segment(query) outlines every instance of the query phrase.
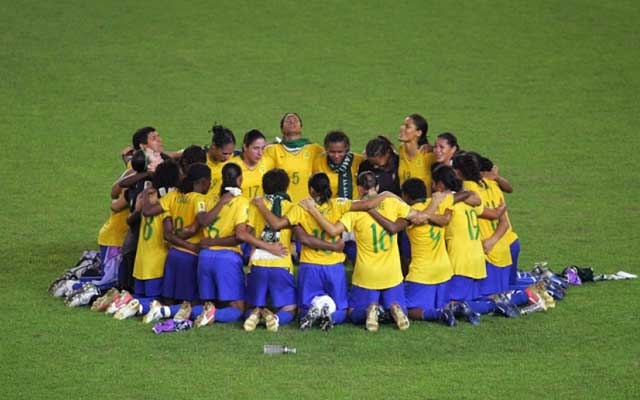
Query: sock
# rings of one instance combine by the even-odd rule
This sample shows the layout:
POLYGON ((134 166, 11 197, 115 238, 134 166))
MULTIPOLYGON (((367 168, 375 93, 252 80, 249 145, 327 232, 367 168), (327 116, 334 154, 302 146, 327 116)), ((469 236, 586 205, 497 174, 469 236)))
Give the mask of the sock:
POLYGON ((192 314, 192 319, 194 320, 202 313, 204 309, 203 305, 195 305, 197 306, 192 306, 192 311, 191 316, 192 314))
POLYGON ((335 310, 337 311, 332 314, 332 319, 335 325, 336 324, 340 324, 344 323, 347 317, 347 311, 348 310, 345 309, 341 310, 335 310))
POLYGON ((143 314, 143 315, 148 313, 150 309, 150 304, 153 299, 151 298, 138 298, 138 299, 140 303, 140 309, 139 314, 143 314))
POLYGON ((489 314, 495 310, 495 302, 491 300, 485 299, 477 299, 479 300, 468 301, 469 305, 474 312, 481 314, 489 314))
POLYGON ((162 306, 161 309, 161 313, 162 317, 167 318, 171 317, 172 314, 169 306, 162 306))
POLYGON ((171 317, 175 315, 180 309, 180 304, 176 304, 167 307, 169 311, 168 315, 164 316, 167 317, 171 317))
POLYGON ((217 309, 215 315, 215 322, 219 322, 223 323, 228 322, 234 322, 238 320, 242 317, 242 311, 234 307, 227 307, 225 308, 217 309))
POLYGON ((440 309, 427 309, 423 311, 422 319, 426 321, 439 321, 442 315, 442 310, 440 309))
POLYGON ((511 302, 516 305, 519 306, 527 305, 528 303, 528 297, 525 291, 523 290, 515 290, 511 295, 511 302))
POLYGON ((350 317, 351 321, 355 324, 364 324, 366 320, 367 313, 367 309, 365 308, 361 308, 363 309, 353 309, 350 315, 350 317))
POLYGON ((279 310, 276 315, 278 319, 279 325, 281 326, 285 325, 289 323, 293 320, 293 313, 283 310, 279 310))

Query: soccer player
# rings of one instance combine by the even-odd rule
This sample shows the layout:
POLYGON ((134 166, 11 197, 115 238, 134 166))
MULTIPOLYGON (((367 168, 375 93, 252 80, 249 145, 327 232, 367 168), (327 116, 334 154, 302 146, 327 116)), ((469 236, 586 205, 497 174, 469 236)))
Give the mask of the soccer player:
MULTIPOLYGON (((293 274, 293 265, 291 257, 279 257, 260 249, 255 249, 252 253, 250 259, 250 271, 247 276, 246 299, 249 306, 243 327, 245 331, 254 331, 262 318, 265 322, 267 330, 274 332, 278 330, 279 326, 287 324, 293 320, 296 310, 296 292, 293 274), (278 311, 274 314, 268 307, 268 299, 270 299, 270 305, 278 311)), ((289 177, 283 169, 272 169, 265 174, 262 179, 262 184, 265 195, 262 199, 257 199, 277 217, 288 214, 293 206, 286 192, 289 182, 289 177)), ((279 242, 286 248, 290 247, 292 234, 291 229, 273 229, 265 220, 256 206, 250 205, 248 223, 263 241, 274 243, 279 242)))
POLYGON ((274 168, 280 168, 286 171, 290 179, 289 194, 294 204, 307 196, 307 183, 312 173, 313 162, 317 156, 323 152, 323 148, 319 145, 311 142, 306 138, 302 137, 302 120, 297 113, 288 112, 282 117, 280 123, 280 127, 282 135, 282 142, 268 146, 265 151, 265 155, 272 160, 274 168))
POLYGON ((229 128, 216 124, 211 127, 212 136, 211 143, 207 150, 207 164, 211 170, 211 186, 207 195, 212 197, 213 202, 217 202, 217 197, 220 193, 221 175, 221 171, 224 164, 230 160, 235 154, 236 139, 233 133, 229 128))
MULTIPOLYGON (((163 222, 164 237, 171 245, 166 259, 162 293, 163 297, 177 301, 183 301, 185 311, 181 314, 191 314, 186 311, 192 302, 198 300, 197 274, 198 256, 202 231, 197 231, 186 239, 180 236, 182 229, 192 225, 196 222, 196 216, 205 211, 206 203, 205 195, 209 189, 211 178, 211 172, 208 166, 202 163, 195 163, 189 167, 178 191, 170 192, 155 204, 150 203, 148 197, 149 192, 145 191, 146 196, 143 196, 143 216, 148 217, 166 213, 163 222)), ((181 319, 186 319, 184 315, 179 315, 181 319)))
MULTIPOLYGON (((345 256, 342 252, 344 244, 338 235, 331 236, 323 229, 312 215, 297 204, 283 217, 277 217, 256 199, 254 203, 274 229, 281 229, 288 226, 293 226, 296 236, 302 245, 298 275, 298 306, 302 317, 300 321, 300 329, 309 329, 318 319, 323 330, 329 329, 335 324, 341 324, 347 318, 348 299, 344 263, 345 256), (335 307, 330 313, 320 307, 314 307, 314 299, 329 295, 335 307)), ((308 188, 312 206, 330 222, 335 224, 346 212, 358 210, 367 210, 380 204, 390 193, 385 193, 374 198, 353 202, 349 199, 333 197, 328 176, 324 173, 316 173, 309 179, 308 188)))
POLYGON ((460 151, 457 139, 455 135, 449 132, 445 132, 440 134, 437 136, 433 151, 436 158, 436 162, 439 164, 451 166, 454 155, 460 151))
POLYGON ((230 161, 242 167, 242 186, 241 184, 242 195, 249 200, 255 197, 263 195, 262 182, 262 177, 268 171, 275 167, 272 160, 264 155, 267 142, 263 133, 257 129, 253 129, 244 134, 242 153, 232 158, 230 161))
MULTIPOLYGON (((410 324, 406 314, 406 303, 396 235, 390 234, 366 212, 346 212, 335 224, 329 221, 314 207, 313 202, 308 199, 301 203, 318 222, 327 234, 334 237, 345 231, 354 232, 357 246, 357 256, 352 279, 352 286, 349 296, 349 308, 351 321, 357 324, 365 323, 366 330, 377 331, 379 327, 378 314, 380 305, 389 310, 398 328, 402 330, 408 329, 410 324)), ((387 197, 376 207, 377 211, 391 221, 410 217, 411 207, 394 197, 387 197)), ((377 196, 378 185, 374 173, 366 171, 358 176, 357 182, 359 195, 364 199, 377 196)))
MULTIPOLYGON (((194 307, 193 314, 199 314, 195 321, 196 327, 202 327, 217 322, 231 322, 239 320, 243 315, 245 308, 245 280, 240 242, 244 242, 279 257, 283 257, 288 253, 281 243, 272 243, 257 239, 249 230, 247 223, 249 200, 243 196, 235 196, 217 214, 214 209, 199 215, 198 224, 204 228, 204 237, 200 243, 201 249, 198 261, 198 285, 200 297, 204 302, 203 307, 194 307), (224 308, 216 308, 214 301, 226 303, 224 308), (226 237, 234 240, 232 244, 219 242, 226 237)), ((241 187, 243 178, 241 167, 230 161, 222 169, 221 198, 228 192, 241 187)))
POLYGON ((399 196, 400 194, 400 182, 398 173, 399 161, 399 156, 395 153, 392 142, 385 136, 380 135, 369 141, 366 146, 365 151, 367 159, 361 163, 358 170, 358 174, 368 171, 374 174, 379 185, 380 191, 389 191, 399 196))
POLYGON ((399 160, 398 172, 401 186, 407 180, 411 178, 417 178, 423 181, 427 190, 427 195, 430 196, 431 190, 431 167, 436 161, 435 153, 431 152, 427 137, 428 127, 428 123, 426 119, 418 114, 412 114, 405 118, 399 132, 399 139, 401 143, 398 150, 399 160))
POLYGON ((351 152, 349 137, 342 131, 337 130, 329 132, 325 137, 324 142, 324 153, 320 154, 314 161, 312 170, 314 174, 320 172, 325 173, 329 178, 333 197, 353 199, 358 170, 360 164, 364 159, 364 155, 351 152))

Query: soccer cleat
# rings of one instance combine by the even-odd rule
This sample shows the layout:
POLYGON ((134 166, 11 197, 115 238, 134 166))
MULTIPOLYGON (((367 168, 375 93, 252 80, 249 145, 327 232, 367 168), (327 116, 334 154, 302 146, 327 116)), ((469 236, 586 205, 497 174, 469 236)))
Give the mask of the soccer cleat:
POLYGON ((77 280, 69 279, 71 280, 63 280, 59 282, 55 286, 52 293, 54 297, 68 297, 73 291, 73 286, 80 282, 77 280))
POLYGON ((471 308, 468 303, 463 301, 464 302, 459 302, 455 304, 454 309, 455 310, 454 315, 457 317, 462 317, 468 322, 473 325, 478 325, 480 322, 480 317, 478 313, 474 312, 471 308))
POLYGON ((264 308, 262 311, 262 315, 265 321, 266 329, 271 332, 277 332, 279 327, 279 321, 278 316, 274 314, 270 309, 264 308))
POLYGON ((453 310, 454 303, 450 303, 442 309, 441 320, 446 326, 453 327, 457 325, 457 321, 453 310))
POLYGON ((365 329, 369 331, 378 331, 379 327, 379 323, 378 319, 379 315, 379 309, 377 305, 370 305, 367 310, 367 315, 365 325, 365 329))
POLYGON ((312 327, 315 322, 320 316, 321 311, 318 307, 314 306, 312 306, 308 311, 306 315, 300 320, 299 328, 302 330, 306 330, 312 327))
POLYGON ((174 315, 173 320, 175 321, 179 321, 190 320, 191 315, 192 311, 191 303, 187 301, 183 301, 178 312, 174 315))
POLYGON ((328 331, 332 329, 334 325, 334 323, 331 316, 330 306, 328 304, 324 304, 321 310, 319 321, 320 327, 322 331, 328 331))
POLYGON ((107 293, 100 297, 92 304, 91 309, 93 311, 105 311, 108 307, 114 300, 115 298, 119 296, 119 292, 117 288, 113 287, 115 288, 108 289, 107 293))
POLYGON ((205 302, 202 313, 195 319, 194 323, 195 327, 203 327, 207 325, 213 324, 215 320, 215 315, 216 309, 215 305, 211 302, 205 302))
POLYGON ((158 321, 164 317, 162 313, 162 309, 163 305, 157 300, 153 300, 150 304, 149 312, 143 316, 142 322, 146 324, 158 321))
POLYGON ((555 308, 555 299, 548 292, 544 281, 541 281, 530 287, 544 302, 547 309, 551 308, 555 308))
POLYGON ((108 316, 116 313, 119 309, 123 307, 131 301, 133 297, 127 290, 123 290, 119 295, 119 296, 112 301, 107 308, 105 312, 108 316))
POLYGON ((494 313, 501 315, 503 315, 508 318, 514 318, 520 316, 520 311, 517 306, 516 306, 503 294, 498 294, 493 297, 493 301, 495 302, 495 309, 494 313))
POLYGON ((90 303, 92 299, 98 296, 99 294, 98 288, 92 283, 85 283, 81 289, 65 300, 65 304, 70 307, 76 307, 86 305, 90 303))
POLYGON ((400 306, 396 302, 390 306, 390 312, 399 330, 407 330, 410 326, 410 322, 408 318, 400 306))
POLYGON ((248 332, 254 331, 259 323, 260 321, 260 317, 261 311, 258 307, 251 312, 251 313, 245 320, 244 324, 243 325, 243 329, 248 332))
POLYGON ((114 315, 114 319, 121 320, 126 319, 134 316, 141 312, 141 306, 139 300, 134 298, 128 303, 124 306, 119 309, 114 315))
POLYGON ((542 311, 546 311, 547 307, 543 298, 538 295, 535 290, 530 287, 525 289, 525 293, 527 294, 528 298, 528 305, 522 308, 520 312, 523 316, 534 312, 542 311))

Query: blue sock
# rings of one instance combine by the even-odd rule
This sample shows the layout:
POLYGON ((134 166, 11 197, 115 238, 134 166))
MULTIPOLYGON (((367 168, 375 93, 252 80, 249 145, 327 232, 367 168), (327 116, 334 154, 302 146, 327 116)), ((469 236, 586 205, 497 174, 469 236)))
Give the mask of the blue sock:
POLYGON ((367 313, 367 309, 365 308, 361 308, 363 309, 353 309, 351 312, 350 317, 351 321, 355 324, 364 324, 366 320, 367 313))
POLYGON ((242 311, 234 307, 224 307, 226 308, 217 309, 215 313, 215 322, 219 322, 223 323, 230 322, 234 322, 238 320, 243 316, 242 311))
POLYGON ((426 321, 435 321, 440 320, 440 319, 442 315, 442 310, 440 309, 426 309, 428 310, 424 310, 422 315, 422 319, 426 321))
POLYGON ((495 310, 495 302, 491 300, 485 299, 477 299, 479 300, 468 301, 469 305, 474 312, 481 314, 489 314, 495 310))
POLYGON ((345 309, 341 310, 335 310, 337 311, 332 314, 332 319, 335 325, 336 324, 340 324, 344 323, 347 317, 347 311, 348 310, 345 309))
POLYGON ((278 322, 280 326, 286 325, 286 324, 290 323, 293 319, 293 313, 283 310, 281 310, 277 312, 278 322))
POLYGON ((180 309, 180 304, 176 304, 174 305, 168 306, 170 312, 169 315, 166 315, 164 316, 168 318, 174 316, 180 309))
POLYGON ((527 305, 529 301, 528 297, 525 291, 523 290, 515 290, 511 295, 511 302, 518 306, 520 306, 527 305))
POLYGON ((194 320, 202 313, 204 308, 203 305, 195 305, 197 306, 192 306, 192 308, 191 319, 194 320))
POLYGON ((138 298, 139 301, 141 306, 142 306, 142 310, 141 314, 144 315, 148 313, 150 308, 150 303, 154 300, 151 298, 138 298))

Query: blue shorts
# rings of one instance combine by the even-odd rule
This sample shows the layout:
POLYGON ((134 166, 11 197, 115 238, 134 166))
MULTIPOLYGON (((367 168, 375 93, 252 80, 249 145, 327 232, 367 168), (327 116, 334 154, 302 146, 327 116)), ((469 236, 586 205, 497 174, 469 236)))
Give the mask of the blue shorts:
POLYGON ((234 251, 230 250, 217 250, 205 249, 200 252, 198 260, 198 286, 201 299, 206 300, 235 301, 244 300, 245 296, 245 278, 243 268, 243 260, 241 255, 234 251))
POLYGON ((516 285, 518 280, 518 262, 520 251, 520 244, 519 239, 517 239, 510 244, 510 249, 512 260, 512 265, 510 269, 510 273, 509 280, 510 285, 516 285))
POLYGON ((411 259, 411 248, 410 241, 406 232, 405 230, 398 232, 397 236, 398 244, 400 255, 403 258, 411 259))
POLYGON ((418 308, 423 310, 436 309, 441 309, 448 303, 450 298, 449 293, 449 286, 448 281, 436 284, 425 284, 413 282, 405 282, 405 289, 407 305, 407 309, 418 308))
POLYGON ((357 254, 356 242, 352 240, 347 240, 345 244, 343 252, 350 261, 354 263, 356 258, 357 254))
POLYGON ((465 276, 455 275, 448 281, 450 300, 461 301, 470 301, 479 297, 479 280, 465 276))
POLYGON ((381 304, 384 309, 389 309, 393 303, 398 303, 405 313, 407 313, 405 292, 403 282, 393 287, 387 289, 377 290, 364 288, 354 285, 352 285, 349 297, 349 307, 353 309, 366 309, 373 303, 381 304))
POLYGON ((509 279, 511 271, 509 267, 498 267, 486 261, 486 270, 487 276, 483 279, 479 280, 479 291, 481 296, 490 296, 496 294, 505 292, 509 290, 509 279))
POLYGON ((163 285, 164 278, 155 278, 146 280, 134 279, 134 293, 137 297, 146 298, 157 298, 162 295, 163 285))
POLYGON ((260 307, 267 306, 269 296, 271 305, 278 308, 288 305, 296 305, 296 293, 293 275, 285 268, 252 266, 250 272, 247 276, 246 295, 246 300, 249 305, 260 307))
POLYGON ((346 310, 348 306, 347 287, 345 271, 343 263, 339 263, 330 265, 322 265, 307 263, 300 263, 298 274, 298 305, 302 316, 311 306, 311 302, 314 297, 324 295, 328 295, 334 300, 337 310, 346 310))
POLYGON ((169 250, 166 260, 164 273, 162 294, 164 298, 179 300, 194 301, 198 299, 197 275, 198 256, 172 247, 169 250))

